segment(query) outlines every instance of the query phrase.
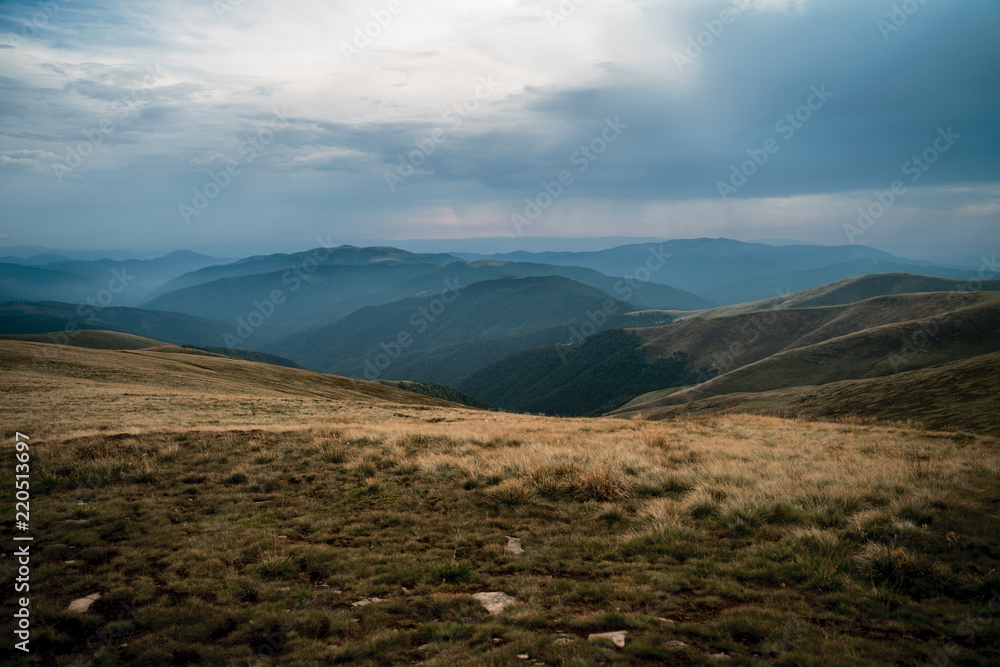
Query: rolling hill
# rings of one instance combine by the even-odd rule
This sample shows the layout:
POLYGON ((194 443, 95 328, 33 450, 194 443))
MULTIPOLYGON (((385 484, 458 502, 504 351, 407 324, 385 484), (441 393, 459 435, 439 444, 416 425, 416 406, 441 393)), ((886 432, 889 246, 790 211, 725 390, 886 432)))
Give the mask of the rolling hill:
MULTIPOLYGON (((1000 350, 1000 339, 994 327, 1000 312, 1000 294, 989 292, 936 292, 882 296, 844 305, 760 311, 713 317, 696 317, 666 326, 631 329, 636 345, 648 363, 685 354, 686 369, 649 396, 634 399, 665 405, 723 393, 753 391, 860 378, 948 362, 1000 350), (908 341, 922 341, 926 331, 934 333, 929 342, 901 355, 908 341), (681 391, 683 384, 700 386, 681 391)), ((542 399, 553 391, 551 382, 537 375, 539 368, 547 368, 564 386, 577 376, 591 378, 591 383, 614 386, 619 380, 605 379, 601 359, 554 365, 555 356, 572 360, 571 352, 586 345, 577 343, 562 350, 528 351, 500 360, 456 385, 463 391, 504 409, 522 409, 557 414, 563 402, 548 404, 542 399), (517 392, 504 394, 507 387, 519 387, 517 392)), ((629 392, 623 389, 613 394, 625 397, 629 392)))
MULTIPOLYGON (((969 280, 958 280, 901 272, 871 274, 848 278, 823 285, 767 299, 720 307, 696 312, 679 314, 679 320, 697 316, 714 317, 777 309, 817 307, 848 304, 879 296, 912 293, 963 291, 969 290, 969 280)), ((974 286, 981 291, 1000 291, 1000 279, 977 281, 974 286)))
POLYGON ((632 305, 614 300, 601 290, 559 276, 534 276, 475 282, 449 295, 406 299, 383 305, 365 307, 338 321, 282 340, 270 350, 302 361, 305 366, 355 377, 400 379, 452 383, 493 360, 528 347, 571 341, 579 327, 591 333, 623 320, 622 314, 636 309, 632 305), (402 346, 396 341, 405 336, 402 346))
POLYGON ((464 287, 476 282, 512 277, 559 276, 597 288, 614 297, 650 308, 710 308, 714 303, 664 285, 638 283, 635 288, 625 282, 585 268, 491 261, 472 261, 439 265, 425 262, 404 264, 383 262, 358 265, 318 265, 310 272, 288 270, 225 278, 169 292, 143 304, 144 308, 179 312, 227 321, 227 332, 235 341, 229 346, 259 349, 282 338, 336 321, 362 308, 413 297, 434 296, 455 286, 464 287), (255 317, 261 324, 253 328, 245 324, 255 317))
POLYGON ((100 309, 89 306, 55 302, 13 302, 0 304, 0 334, 53 334, 47 337, 48 342, 67 344, 83 330, 108 329, 165 342, 181 344, 215 345, 221 342, 225 324, 211 320, 173 312, 155 311, 124 307, 112 307, 100 309))
POLYGON ((888 422, 910 422, 934 430, 956 430, 1000 436, 1000 392, 998 388, 1000 373, 1000 351, 970 358, 877 378, 838 381, 818 386, 798 386, 767 391, 722 394, 675 405, 658 405, 656 399, 638 399, 610 414, 620 416, 640 415, 647 419, 679 418, 686 416, 735 413, 752 413, 812 420, 823 419, 849 419, 888 422))
MULTIPOLYGON (((64 344, 72 346, 92 349, 115 350, 136 350, 165 345, 163 342, 126 333, 96 329, 92 330, 85 330, 81 329, 72 336, 66 336, 64 344)), ((5 340, 54 344, 53 339, 47 334, 0 334, 0 340, 5 340)))

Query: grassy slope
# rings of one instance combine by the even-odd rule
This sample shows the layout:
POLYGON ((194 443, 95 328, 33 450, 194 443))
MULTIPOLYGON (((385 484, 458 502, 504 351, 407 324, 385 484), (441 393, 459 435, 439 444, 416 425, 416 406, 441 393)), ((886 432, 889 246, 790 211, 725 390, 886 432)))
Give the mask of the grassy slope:
MULTIPOLYGON (((972 305, 948 312, 946 317, 930 317, 872 327, 837 337, 827 337, 856 327, 857 312, 840 315, 852 321, 839 328, 835 318, 780 352, 738 367, 689 389, 676 392, 639 396, 626 406, 645 405, 671 405, 731 393, 764 391, 788 387, 818 385, 843 380, 882 376, 896 372, 926 367, 990 353, 1000 349, 1000 295, 979 293, 972 305), (925 334, 926 330, 934 334, 928 338, 925 334), (914 340, 918 345, 906 348, 914 340), (822 342, 811 343, 818 337, 822 342)), ((899 299, 903 297, 885 297, 862 303, 874 306, 873 313, 885 299, 899 299)))
MULTIPOLYGON (((550 664, 714 664, 708 656, 724 652, 738 665, 759 662, 836 665, 923 664, 942 650, 957 664, 986 665, 1000 660, 995 604, 1000 545, 998 440, 849 424, 816 424, 748 416, 654 422, 614 419, 562 420, 435 406, 410 393, 208 356, 88 351, 61 347, 48 361, 33 358, 31 344, 2 342, 0 356, 9 443, 15 429, 32 436, 32 664, 114 663, 123 664, 390 664, 427 660, 455 665, 520 664, 519 654, 550 664), (480 591, 503 591, 518 599, 514 607, 490 617, 470 595, 480 591), (586 640, 588 633, 628 630, 626 648, 586 640), (97 592, 104 596, 84 615, 66 612, 70 600, 97 592), (520 537, 526 553, 518 557, 503 550, 508 535, 520 537), (204 407, 199 413, 185 410, 184 391, 204 407), (983 620, 970 636, 962 628, 977 615, 983 620), (372 596, 384 600, 362 608, 351 604, 372 596)), ((13 467, 2 467, 0 483, 12 489, 13 467)), ((13 516, 13 500, 4 496, 3 516, 13 516)), ((10 540, 10 522, 2 523, 0 538, 10 540)))
MULTIPOLYGON (((871 274, 850 278, 772 298, 683 314, 687 317, 693 316, 720 317, 776 309, 803 308, 849 304, 879 296, 913 293, 942 292, 968 289, 968 281, 897 272, 893 273, 871 274)), ((1000 291, 1000 280, 982 281, 981 290, 990 291, 1000 291)))
MULTIPOLYGON (((67 345, 84 348, 110 350, 135 350, 164 345, 160 341, 125 333, 103 330, 80 330, 67 338, 67 345)), ((6 340, 43 343, 54 343, 48 334, 10 334, 8 335, 0 335, 0 340, 6 340)))
POLYGON ((806 386, 751 393, 732 393, 666 407, 656 407, 656 401, 635 401, 613 413, 622 416, 640 413, 646 418, 657 419, 716 413, 748 413, 817 419, 859 418, 890 422, 909 421, 929 428, 958 430, 1000 436, 1000 392, 997 387, 1000 376, 1000 352, 879 378, 834 382, 818 387, 806 386))

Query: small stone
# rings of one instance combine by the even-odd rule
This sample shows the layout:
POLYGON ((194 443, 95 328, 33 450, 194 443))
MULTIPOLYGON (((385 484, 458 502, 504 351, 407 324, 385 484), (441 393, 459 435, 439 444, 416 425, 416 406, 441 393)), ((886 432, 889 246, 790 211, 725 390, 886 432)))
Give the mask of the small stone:
POLYGON ((517 658, 523 660, 528 660, 529 658, 529 654, 519 654, 518 653, 517 658))
POLYGON ((386 600, 376 597, 372 597, 357 601, 352 603, 352 606, 357 607, 362 607, 367 606, 371 604, 380 603, 386 600))
POLYGON ((565 645, 569 644, 573 642, 573 639, 569 637, 560 637, 555 640, 555 643, 561 645, 565 645))
POLYGON ((87 611, 93 603, 101 598, 101 593, 93 593, 91 595, 72 601, 68 607, 68 611, 80 613, 83 613, 87 611))
POLYGON ((486 609, 490 614, 498 614, 508 607, 516 602, 516 599, 502 592, 482 592, 473 595, 486 609))
POLYGON ((71 565, 76 563, 78 561, 74 560, 67 560, 63 562, 65 563, 63 564, 71 565))
POLYGON ((687 648, 687 644, 683 642, 675 640, 672 640, 665 643, 664 647, 671 650, 679 650, 687 648))
POLYGON ((667 618, 663 617, 659 617, 657 620, 664 623, 669 624, 675 624, 676 622, 677 621, 667 618))
POLYGON ((505 549, 514 555, 520 555, 524 553, 524 549, 522 548, 521 543, 519 538, 513 537, 508 536, 507 541, 508 539, 505 549))
POLYGON ((587 640, 604 639, 610 640, 616 647, 624 648, 626 641, 627 631, 615 631, 611 632, 590 634, 587 640))
POLYGON ((434 643, 428 643, 417 647, 417 651, 421 653, 427 653, 434 649, 437 645, 434 643))
POLYGON ((713 654, 708 656, 710 660, 723 661, 731 660, 731 657, 724 653, 713 654))
POLYGON ((498 645, 502 643, 502 639, 498 637, 491 638, 494 645, 498 645))

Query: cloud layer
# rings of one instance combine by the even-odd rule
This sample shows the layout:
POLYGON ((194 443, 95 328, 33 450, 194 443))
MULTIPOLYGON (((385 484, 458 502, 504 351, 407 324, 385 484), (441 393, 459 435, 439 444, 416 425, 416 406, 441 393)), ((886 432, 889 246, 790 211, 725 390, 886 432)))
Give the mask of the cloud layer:
POLYGON ((446 237, 511 235, 519 231, 511 216, 529 220, 519 230, 530 235, 788 236, 829 243, 847 243, 843 227, 898 179, 907 187, 861 241, 991 239, 1000 219, 1000 7, 991 0, 961 2, 777 0, 726 2, 611 0, 523 2, 347 2, 236 0, 45 1, 0 4, 0 188, 0 227, 12 242, 143 247, 305 247, 318 236, 446 237), (935 158, 914 179, 904 171, 913 158, 935 158), (946 152, 933 149, 940 129, 957 138, 946 152), (600 137, 609 120, 624 128, 613 144, 600 137))

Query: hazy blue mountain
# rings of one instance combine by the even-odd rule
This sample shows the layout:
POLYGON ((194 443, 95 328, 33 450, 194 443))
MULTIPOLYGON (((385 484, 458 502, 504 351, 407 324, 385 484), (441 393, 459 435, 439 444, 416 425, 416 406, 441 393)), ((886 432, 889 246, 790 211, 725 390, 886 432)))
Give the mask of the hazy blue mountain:
MULTIPOLYGON (((669 241, 655 244, 635 244, 594 252, 547 252, 539 253, 517 252, 491 255, 496 259, 589 267, 611 276, 632 275, 643 267, 652 252, 668 256, 663 266, 650 274, 652 281, 667 284, 717 301, 713 290, 752 280, 761 276, 808 271, 841 264, 841 273, 834 271, 817 274, 813 284, 799 284, 791 289, 801 289, 856 275, 852 263, 862 260, 885 262, 890 270, 912 270, 919 267, 920 272, 953 277, 951 267, 941 267, 932 263, 900 258, 883 251, 861 245, 829 246, 803 245, 773 245, 761 243, 748 243, 721 238, 717 239, 702 238, 669 241)), ((768 285, 746 290, 739 298, 747 301, 775 296, 768 285)), ((466 258, 483 258, 481 255, 461 255, 466 258)))
POLYGON ((78 329, 99 329, 123 332, 176 344, 221 345, 224 326, 221 322, 172 312, 153 311, 126 307, 110 307, 101 309, 90 306, 55 302, 19 302, 15 303, 0 303, 0 334, 53 334, 51 341, 57 343, 63 342, 63 336, 73 336, 72 331, 78 329))
POLYGON ((616 279, 585 268, 483 260, 447 264, 386 262, 352 265, 315 265, 310 272, 301 267, 221 279, 176 290, 142 304, 144 308, 174 311, 226 321, 233 339, 228 346, 257 348, 300 331, 336 321, 363 307, 387 303, 410 297, 435 295, 455 284, 465 286, 475 282, 509 277, 558 275, 599 289, 613 297, 650 309, 687 309, 713 307, 714 303, 691 294, 657 283, 630 283, 620 278, 616 279))
POLYGON ((453 292, 400 300, 389 304, 365 307, 334 323, 283 339, 267 349, 295 359, 309 368, 356 377, 452 383, 493 360, 527 347, 579 340, 614 323, 622 324, 624 314, 636 309, 630 304, 616 300, 600 290, 557 275, 479 281, 453 292))
POLYGON ((225 278, 230 278, 281 271, 289 271, 298 276, 308 276, 318 266, 355 266, 377 264, 445 264, 458 261, 457 257, 445 254, 420 254, 385 246, 369 247, 341 246, 333 248, 320 247, 298 253, 251 256, 231 263, 203 268, 178 277, 164 284, 150 294, 150 299, 183 288, 211 282, 225 278))
POLYGON ((117 260, 113 259, 81 260, 71 259, 40 264, 22 264, 0 263, 0 301, 20 300, 37 301, 49 300, 66 302, 95 304, 99 306, 132 306, 146 300, 153 289, 180 275, 217 263, 219 259, 192 252, 180 250, 152 260, 135 259, 117 260))

